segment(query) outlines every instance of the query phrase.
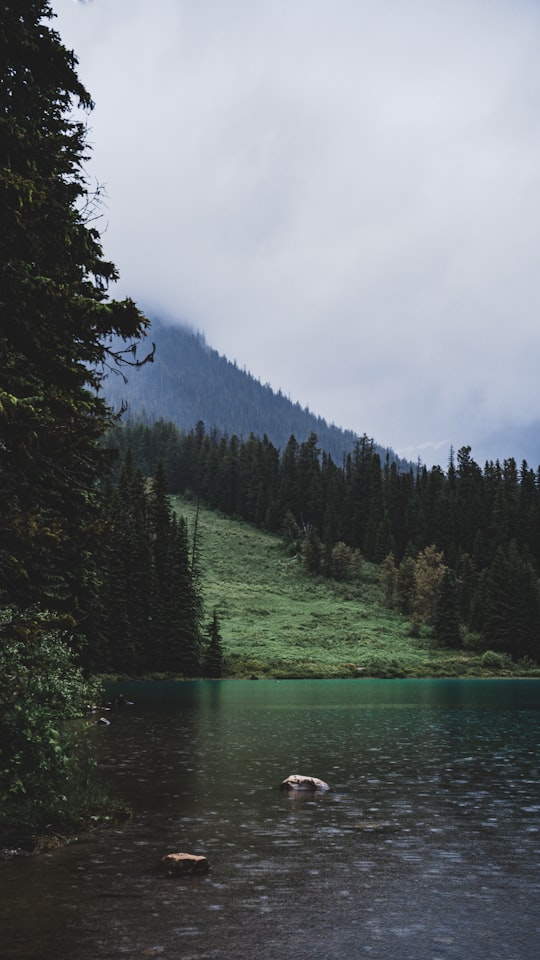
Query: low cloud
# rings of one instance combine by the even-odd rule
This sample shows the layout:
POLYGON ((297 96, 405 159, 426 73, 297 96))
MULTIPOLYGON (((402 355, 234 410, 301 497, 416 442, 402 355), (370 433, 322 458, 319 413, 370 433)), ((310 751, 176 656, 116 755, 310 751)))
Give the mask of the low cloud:
POLYGON ((446 462, 448 446, 479 442, 484 434, 535 420, 539 405, 537 362, 540 350, 538 249, 540 237, 540 64, 537 53, 540 7, 525 0, 458 0, 446 5, 420 0, 398 5, 390 0, 300 0, 295 4, 268 0, 255 4, 246 0, 160 0, 98 0, 84 4, 53 0, 61 35, 79 54, 79 72, 96 102, 88 136, 93 145, 91 173, 108 186, 106 252, 119 266, 124 290, 149 308, 201 328, 210 344, 327 419, 370 436, 413 458, 431 450, 433 462, 446 462))

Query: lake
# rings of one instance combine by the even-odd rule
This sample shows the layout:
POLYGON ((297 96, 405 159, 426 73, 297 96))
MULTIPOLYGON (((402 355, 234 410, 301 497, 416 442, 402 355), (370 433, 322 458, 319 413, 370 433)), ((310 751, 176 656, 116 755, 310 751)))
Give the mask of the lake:
POLYGON ((540 928, 540 807, 539 774, 540 681, 411 680, 259 681, 132 683, 117 687, 135 704, 111 715, 110 727, 92 727, 90 734, 101 768, 136 811, 133 820, 52 853, 0 863, 1 960, 104 960, 158 957, 168 960, 310 958, 396 960, 537 960, 540 928), (212 864, 209 875, 179 879, 159 875, 159 857, 171 850, 205 854, 212 864), (314 775, 330 783, 329 793, 291 797, 276 788, 290 773, 314 775))

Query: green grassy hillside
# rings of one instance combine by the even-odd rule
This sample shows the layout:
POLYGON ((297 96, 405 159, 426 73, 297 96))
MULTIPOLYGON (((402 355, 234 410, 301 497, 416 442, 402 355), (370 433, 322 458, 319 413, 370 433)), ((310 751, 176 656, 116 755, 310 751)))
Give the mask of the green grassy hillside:
MULTIPOLYGON (((199 516, 200 557, 206 622, 216 608, 220 622, 228 676, 317 677, 385 676, 394 677, 511 675, 515 668, 504 658, 439 648, 426 632, 419 637, 411 637, 408 619, 384 607, 376 567, 366 563, 359 583, 346 585, 311 577, 305 570, 300 559, 287 555, 281 539, 245 524, 201 508, 199 516)), ((191 536, 194 528, 195 506, 191 501, 176 497, 173 503, 178 512, 186 517, 191 536)))

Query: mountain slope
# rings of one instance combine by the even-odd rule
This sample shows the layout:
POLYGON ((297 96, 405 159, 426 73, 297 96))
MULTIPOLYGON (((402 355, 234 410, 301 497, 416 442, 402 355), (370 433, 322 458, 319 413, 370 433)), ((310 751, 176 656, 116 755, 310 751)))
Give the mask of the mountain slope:
MULTIPOLYGON (((127 402, 129 416, 153 421, 161 419, 175 423, 180 429, 189 431, 201 420, 209 430, 215 428, 220 433, 247 438, 252 433, 260 437, 265 434, 276 447, 283 449, 292 434, 301 443, 313 432, 317 435, 320 447, 340 463, 344 455, 353 449, 356 435, 328 423, 321 417, 256 379, 207 345, 203 336, 183 326, 168 325, 153 319, 149 338, 157 344, 154 362, 130 373, 128 383, 124 383, 122 377, 111 374, 105 381, 104 392, 107 399, 116 409, 127 402)), ((389 456, 408 470, 409 463, 400 461, 390 449, 389 456)), ((387 449, 376 447, 383 457, 387 449)))
MULTIPOLYGON (((524 675, 523 663, 513 665, 509 658, 485 658, 481 651, 452 649, 440 645, 423 629, 418 636, 412 636, 408 617, 385 606, 376 567, 365 561, 357 582, 339 583, 310 576, 299 558, 286 552, 281 538, 238 520, 215 513, 190 499, 174 497, 172 501, 175 511, 186 518, 190 538, 197 525, 206 624, 216 610, 224 647, 227 676, 296 677, 428 677, 524 675)), ((531 667, 529 676, 539 672, 531 667)))

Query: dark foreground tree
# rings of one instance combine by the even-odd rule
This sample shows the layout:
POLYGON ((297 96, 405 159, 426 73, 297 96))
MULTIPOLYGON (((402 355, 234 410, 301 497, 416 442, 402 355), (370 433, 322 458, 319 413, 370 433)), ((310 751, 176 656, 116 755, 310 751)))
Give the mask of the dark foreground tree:
POLYGON ((108 368, 121 358, 106 343, 112 334, 131 341, 141 338, 146 322, 132 301, 108 301, 107 288, 117 275, 113 264, 104 260, 98 231, 87 223, 90 197, 84 174, 85 126, 72 115, 78 106, 89 109, 92 101, 75 74, 76 60, 45 21, 52 16, 49 4, 35 0, 2 3, 0 35, 0 309, 0 416, 2 471, 0 596, 23 607, 38 602, 63 611, 75 612, 88 576, 86 546, 94 519, 95 480, 107 455, 96 443, 111 423, 111 412, 96 392, 108 368))
MULTIPOLYGON (((53 15, 50 5, 42 0, 5 0, 0 7, 0 364, 0 604, 4 609, 3 643, 12 649, 12 697, 24 695, 17 678, 32 663, 32 670, 45 671, 53 649, 40 626, 46 610, 70 629, 80 645, 86 619, 99 585, 97 546, 99 533, 97 481, 109 455, 97 443, 113 418, 98 391, 106 371, 122 360, 123 350, 115 353, 110 345, 112 336, 129 343, 129 363, 136 363, 134 343, 144 334, 146 321, 131 300, 109 301, 107 290, 117 274, 114 265, 104 259, 99 233, 91 223, 95 201, 85 180, 85 125, 76 110, 92 108, 91 99, 77 77, 75 55, 69 52, 49 24, 53 15)), ((55 744, 35 741, 24 768, 28 783, 34 782, 28 764, 46 770, 50 750, 57 753, 55 744)), ((10 742, 1 717, 0 740, 10 742)), ((34 686, 24 693, 32 698, 34 686)))

